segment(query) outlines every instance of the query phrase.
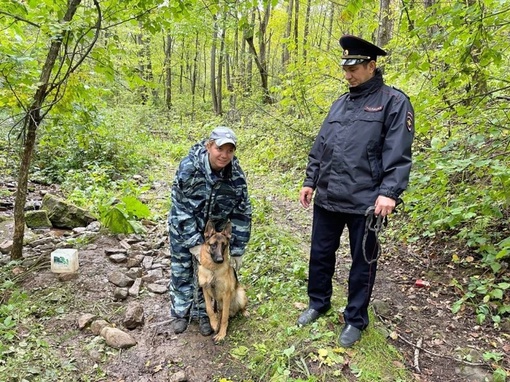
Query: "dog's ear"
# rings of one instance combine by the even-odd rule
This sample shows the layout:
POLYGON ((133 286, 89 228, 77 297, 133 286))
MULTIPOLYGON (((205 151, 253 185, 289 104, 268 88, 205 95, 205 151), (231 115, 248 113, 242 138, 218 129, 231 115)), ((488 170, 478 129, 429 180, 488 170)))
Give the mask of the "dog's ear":
POLYGON ((202 245, 198 245, 191 248, 190 249, 190 253, 198 259, 196 260, 200 260, 200 253, 202 245))
POLYGON ((215 224, 210 220, 209 220, 206 225, 204 233, 204 238, 205 236, 206 240, 216 233, 215 224))
POLYGON ((226 236, 226 237, 230 239, 231 238, 232 230, 232 225, 230 221, 228 221, 225 226, 222 232, 222 234, 226 236))

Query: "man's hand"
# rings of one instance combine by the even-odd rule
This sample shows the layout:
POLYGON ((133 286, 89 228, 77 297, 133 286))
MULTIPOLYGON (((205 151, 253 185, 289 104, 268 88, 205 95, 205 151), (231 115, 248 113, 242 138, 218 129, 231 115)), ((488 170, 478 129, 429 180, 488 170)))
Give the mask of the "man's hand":
POLYGON ((380 215, 383 217, 385 217, 392 213, 395 208, 397 202, 393 199, 385 196, 379 195, 375 203, 375 207, 374 214, 378 216, 380 215))
POLYGON ((299 197, 300 199, 300 203, 304 208, 308 208, 310 205, 312 199, 313 193, 313 188, 306 186, 301 189, 299 197))
POLYGON ((231 265, 235 270, 238 273, 240 270, 242 263, 242 256, 231 256, 231 265))

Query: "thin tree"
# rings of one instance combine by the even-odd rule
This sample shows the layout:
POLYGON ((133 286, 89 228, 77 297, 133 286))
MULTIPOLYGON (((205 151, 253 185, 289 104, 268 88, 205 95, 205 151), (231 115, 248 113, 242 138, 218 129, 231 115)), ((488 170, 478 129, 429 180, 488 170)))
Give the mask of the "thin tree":
POLYGON ((380 0, 379 17, 379 26, 377 36, 377 45, 384 47, 391 39, 392 23, 390 16, 391 9, 390 8, 390 0, 380 0))
POLYGON ((167 109, 170 110, 172 107, 172 48, 173 40, 170 34, 167 33, 165 43, 165 58, 164 62, 165 80, 165 104, 167 109))
POLYGON ((38 85, 31 104, 27 109, 23 122, 24 146, 17 180, 18 188, 16 194, 14 210, 14 223, 13 246, 11 253, 11 259, 20 259, 22 255, 25 226, 24 208, 26 201, 29 171, 36 140, 36 131, 52 108, 62 97, 65 90, 65 85, 69 77, 82 63, 88 55, 98 39, 102 18, 101 10, 98 0, 93 1, 97 14, 97 21, 94 27, 96 31, 94 37, 87 47, 83 50, 79 46, 85 38, 84 36, 74 40, 71 31, 66 27, 74 17, 82 0, 70 0, 67 4, 67 8, 63 18, 58 22, 63 26, 62 32, 52 38, 48 53, 40 75, 38 85), (70 50, 68 45, 73 41, 76 45, 70 50), (57 65, 57 71, 53 70, 57 65), (81 55, 77 52, 83 52, 81 55), (51 73, 55 74, 53 78, 51 73))
POLYGON ((307 0, 306 10, 305 15, 305 20, 303 38, 303 60, 306 65, 307 57, 307 51, 308 39, 310 19, 311 5, 311 0, 307 0))
POLYGON ((288 46, 289 44, 289 39, 291 34, 292 22, 292 17, 294 5, 293 4, 293 0, 289 0, 289 2, 287 8, 287 18, 286 27, 284 35, 284 43, 282 49, 283 50, 282 55, 282 66, 285 67, 288 63, 290 55, 288 46))
POLYGON ((261 78, 261 85, 264 93, 263 97, 263 101, 265 104, 269 104, 273 102, 272 98, 270 95, 268 82, 267 53, 267 45, 266 34, 271 12, 271 1, 266 3, 264 15, 262 18, 258 9, 259 21, 259 52, 258 54, 254 44, 253 32, 249 35, 246 36, 246 41, 249 47, 261 78))
POLYGON ((210 70, 210 76, 211 96, 212 100, 213 108, 216 114, 220 114, 220 109, 219 111, 220 106, 219 101, 217 97, 216 78, 216 61, 217 49, 218 29, 217 16, 213 14, 214 23, 212 41, 211 47, 210 70))

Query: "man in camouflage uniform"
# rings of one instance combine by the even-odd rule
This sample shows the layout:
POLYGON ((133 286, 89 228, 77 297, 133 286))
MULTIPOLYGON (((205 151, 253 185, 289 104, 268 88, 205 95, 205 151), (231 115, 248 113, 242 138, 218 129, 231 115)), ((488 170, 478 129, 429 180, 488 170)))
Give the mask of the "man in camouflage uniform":
POLYGON ((204 242, 203 233, 208 220, 215 221, 218 232, 229 220, 232 224, 232 235, 230 246, 232 259, 237 271, 241 264, 241 258, 244 253, 250 237, 252 209, 248 195, 247 182, 235 153, 237 138, 231 129, 220 126, 213 130, 209 138, 193 146, 186 157, 181 161, 172 186, 171 198, 172 204, 168 220, 171 255, 171 278, 170 282, 171 314, 174 318, 174 333, 181 333, 185 331, 190 319, 198 319, 201 335, 210 335, 212 331, 206 311, 202 290, 198 288, 195 276, 195 265, 190 250, 204 242))

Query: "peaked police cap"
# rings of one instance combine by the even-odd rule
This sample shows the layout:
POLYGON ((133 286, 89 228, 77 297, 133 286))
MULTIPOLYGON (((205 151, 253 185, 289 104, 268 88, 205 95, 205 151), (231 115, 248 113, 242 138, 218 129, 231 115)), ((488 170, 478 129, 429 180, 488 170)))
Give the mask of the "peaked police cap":
POLYGON ((343 50, 341 66, 347 66, 356 65, 361 63, 366 60, 371 61, 376 61, 378 56, 386 56, 387 52, 375 45, 365 40, 355 36, 349 35, 345 35, 340 38, 339 42, 343 50))

